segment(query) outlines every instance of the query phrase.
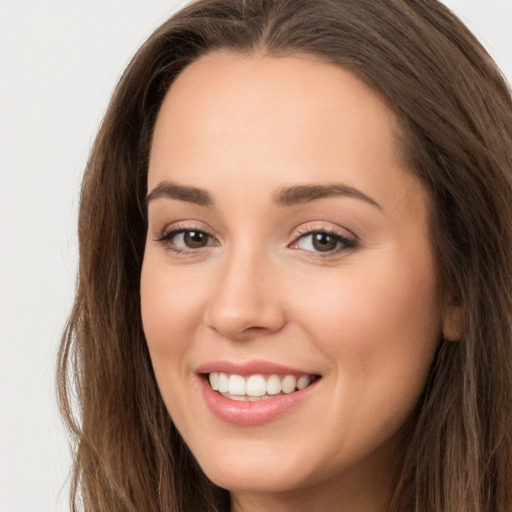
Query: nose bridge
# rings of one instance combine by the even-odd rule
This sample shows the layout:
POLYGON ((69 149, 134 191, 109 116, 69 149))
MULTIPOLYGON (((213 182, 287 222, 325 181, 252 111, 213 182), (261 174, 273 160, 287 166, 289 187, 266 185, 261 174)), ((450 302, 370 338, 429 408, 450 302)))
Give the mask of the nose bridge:
POLYGON ((255 247, 248 243, 243 243, 229 251, 225 254, 217 280, 217 285, 210 299, 206 320, 210 327, 224 336, 230 338, 244 337, 252 333, 257 333, 261 334, 274 332, 280 328, 284 321, 284 314, 279 303, 275 285, 272 281, 272 269, 273 263, 268 253, 255 247))

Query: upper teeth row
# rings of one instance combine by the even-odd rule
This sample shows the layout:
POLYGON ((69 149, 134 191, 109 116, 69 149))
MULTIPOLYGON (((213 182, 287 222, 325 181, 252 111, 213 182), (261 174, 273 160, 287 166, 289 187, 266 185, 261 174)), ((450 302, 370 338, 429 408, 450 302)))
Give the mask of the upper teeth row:
POLYGON ((300 390, 306 387, 311 383, 312 377, 307 375, 303 375, 298 378, 293 375, 288 375, 281 377, 275 374, 271 375, 266 378, 262 374, 257 374, 246 377, 234 374, 228 374, 220 372, 211 372, 209 375, 209 381, 213 390, 234 395, 262 396, 266 394, 271 395, 276 395, 282 392, 287 393, 293 392, 297 389, 300 390))

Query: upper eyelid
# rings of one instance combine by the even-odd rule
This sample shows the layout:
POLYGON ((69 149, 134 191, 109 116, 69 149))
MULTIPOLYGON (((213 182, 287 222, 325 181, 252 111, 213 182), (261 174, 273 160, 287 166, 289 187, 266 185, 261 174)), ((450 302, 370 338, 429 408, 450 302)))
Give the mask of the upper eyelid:
POLYGON ((218 245, 218 240, 205 230, 192 227, 185 228, 181 227, 175 228, 170 228, 166 227, 156 235, 158 236, 152 240, 163 246, 165 250, 173 253, 177 255, 188 255, 201 254, 203 250, 212 245, 218 245), (191 231, 197 231, 205 234, 210 239, 210 243, 202 247, 195 248, 187 247, 182 247, 176 244, 174 240, 177 235, 191 231))
POLYGON ((293 238, 291 244, 295 244, 298 240, 317 234, 323 234, 334 237, 343 242, 347 244, 348 243, 356 245, 360 242, 356 237, 350 236, 345 235, 337 231, 333 230, 332 231, 328 230, 320 229, 315 230, 307 231, 293 238))
POLYGON ((199 232, 207 236, 213 240, 218 241, 212 234, 207 231, 203 229, 197 229, 193 227, 188 228, 172 228, 168 229, 166 228, 157 234, 157 241, 166 238, 170 238, 171 236, 175 236, 181 233, 194 232, 199 232))
POLYGON ((319 225, 315 225, 308 223, 295 228, 292 237, 296 239, 302 236, 315 233, 325 233, 339 236, 343 238, 351 239, 355 241, 359 241, 359 237, 352 231, 344 227, 341 227, 331 224, 327 226, 323 223, 319 225))
POLYGON ((163 228, 154 230, 159 235, 165 233, 177 232, 184 231, 200 231, 214 238, 217 238, 212 234, 213 230, 203 222, 199 221, 177 221, 166 224, 163 228))
MULTIPOLYGON (((323 252, 311 251, 306 251, 310 257, 318 257, 325 258, 332 257, 348 250, 351 251, 360 247, 360 238, 352 231, 346 228, 331 224, 326 227, 326 223, 321 221, 317 222, 313 222, 302 224, 295 229, 292 240, 286 245, 291 248, 301 240, 318 233, 323 233, 338 239, 342 246, 336 250, 323 252)), ((295 247, 295 251, 300 248, 295 247)))
MULTIPOLYGON (((347 228, 331 224, 326 226, 324 221, 311 221, 313 222, 302 224, 294 228, 290 236, 290 240, 287 245, 302 237, 316 233, 324 233, 339 237, 343 239, 347 239, 358 243, 360 240, 356 234, 347 228)), ((169 234, 190 231, 199 231, 207 235, 218 242, 223 238, 215 234, 213 229, 202 221, 190 220, 192 221, 176 221, 168 224, 155 232, 156 240, 160 239, 164 236, 169 234)))

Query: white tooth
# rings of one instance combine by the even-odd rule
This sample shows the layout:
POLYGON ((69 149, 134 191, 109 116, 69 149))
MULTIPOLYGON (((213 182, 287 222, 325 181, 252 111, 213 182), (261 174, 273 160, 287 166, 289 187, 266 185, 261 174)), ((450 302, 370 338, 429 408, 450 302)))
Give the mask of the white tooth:
POLYGON ((280 378, 276 375, 272 375, 267 379, 266 386, 266 391, 268 395, 276 395, 280 393, 281 393, 282 389, 281 388, 281 382, 280 378))
POLYGON ((218 372, 211 372, 209 375, 209 381, 212 389, 214 390, 218 390, 219 375, 218 372))
POLYGON ((237 375, 231 375, 229 378, 229 393, 233 395, 246 395, 246 382, 243 376, 237 375))
POLYGON ((264 395, 264 397, 252 397, 245 395, 233 395, 229 393, 221 393, 222 396, 231 400, 238 401, 258 401, 262 399, 267 395, 264 395))
POLYGON ((310 384, 311 380, 312 379, 308 376, 301 376, 297 381, 297 386, 298 390, 304 389, 306 387, 310 384))
POLYGON ((291 375, 288 375, 283 378, 281 385, 283 393, 291 393, 295 391, 296 387, 297 380, 295 376, 291 375))
POLYGON ((218 384, 218 391, 222 393, 227 393, 229 389, 229 382, 227 374, 223 373, 219 373, 218 384))
POLYGON ((247 399, 248 398, 244 395, 234 395, 227 393, 222 393, 222 396, 231 400, 238 401, 246 401, 247 399))
POLYGON ((259 396, 266 394, 267 388, 265 380, 263 376, 259 374, 253 375, 248 378, 246 385, 247 389, 246 391, 247 395, 254 397, 259 396))

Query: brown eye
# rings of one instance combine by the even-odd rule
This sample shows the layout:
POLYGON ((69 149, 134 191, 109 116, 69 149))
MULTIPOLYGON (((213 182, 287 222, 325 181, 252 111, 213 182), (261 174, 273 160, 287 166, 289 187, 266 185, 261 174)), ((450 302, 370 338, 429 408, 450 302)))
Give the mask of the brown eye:
POLYGON ((334 251, 338 246, 339 238, 329 234, 325 233, 313 233, 312 236, 312 244, 315 250, 321 252, 334 251))
POLYGON ((312 231, 297 238, 291 246, 293 248, 302 250, 313 253, 324 253, 327 257, 329 254, 336 254, 341 251, 356 249, 357 245, 356 240, 344 236, 340 234, 327 232, 328 231, 312 231))
POLYGON ((190 229, 178 229, 163 233, 155 240, 162 244, 165 248, 167 250, 181 254, 184 251, 191 251, 198 250, 211 245, 217 245, 216 240, 206 232, 200 230, 190 229))
POLYGON ((205 233, 200 231, 183 231, 183 244, 188 248, 192 249, 196 249, 204 247, 208 244, 209 240, 209 236, 205 233))

